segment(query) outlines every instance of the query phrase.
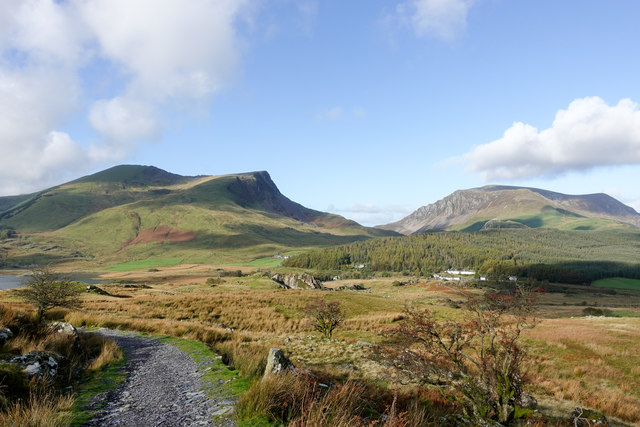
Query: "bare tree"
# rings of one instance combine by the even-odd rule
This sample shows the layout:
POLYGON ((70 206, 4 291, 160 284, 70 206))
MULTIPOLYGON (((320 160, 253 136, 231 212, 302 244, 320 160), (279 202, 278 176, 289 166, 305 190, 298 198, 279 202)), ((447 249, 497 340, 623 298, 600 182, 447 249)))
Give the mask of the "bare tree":
POLYGON ((34 305, 37 311, 37 316, 38 320, 42 320, 45 312, 54 307, 67 307, 71 308, 79 306, 80 302, 80 295, 83 291, 82 287, 75 283, 63 280, 48 267, 44 267, 32 270, 30 277, 28 278, 25 286, 16 290, 17 294, 26 301, 34 305))
POLYGON ((393 343, 384 349, 385 360, 393 366, 401 381, 439 387, 447 398, 461 403, 466 415, 482 419, 491 419, 505 423, 526 413, 520 407, 525 379, 522 364, 526 354, 519 342, 522 331, 535 325, 534 307, 535 293, 527 289, 519 288, 512 292, 492 292, 480 297, 468 297, 464 320, 441 320, 431 311, 406 309, 406 317, 400 326, 392 330, 393 343))
POLYGON ((344 321, 345 317, 344 313, 340 307, 340 303, 337 301, 327 302, 323 299, 316 299, 306 307, 306 312, 315 330, 323 334, 327 338, 331 338, 334 329, 340 325, 344 321))

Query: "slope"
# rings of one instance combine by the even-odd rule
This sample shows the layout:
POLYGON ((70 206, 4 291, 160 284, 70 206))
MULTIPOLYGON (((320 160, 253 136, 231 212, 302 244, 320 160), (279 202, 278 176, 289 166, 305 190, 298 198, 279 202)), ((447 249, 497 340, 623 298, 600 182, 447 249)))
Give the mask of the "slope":
POLYGON ((631 226, 640 226, 640 215, 632 209, 606 194, 568 195, 534 188, 503 186, 486 186, 484 187, 457 191, 435 203, 421 207, 400 221, 377 227, 381 229, 391 230, 404 234, 412 234, 432 230, 457 230, 474 231, 490 228, 537 228, 544 227, 568 230, 587 230, 609 228, 623 228, 631 226))
POLYGON ((0 215, 0 226, 17 229, 19 234, 9 255, 24 262, 28 260, 79 258, 110 262, 154 256, 175 257, 195 261, 218 259, 245 259, 286 250, 345 243, 390 234, 389 232, 365 227, 339 216, 309 209, 292 201, 281 194, 266 171, 230 175, 187 177, 171 174, 155 167, 126 165, 113 168, 35 194, 0 215))

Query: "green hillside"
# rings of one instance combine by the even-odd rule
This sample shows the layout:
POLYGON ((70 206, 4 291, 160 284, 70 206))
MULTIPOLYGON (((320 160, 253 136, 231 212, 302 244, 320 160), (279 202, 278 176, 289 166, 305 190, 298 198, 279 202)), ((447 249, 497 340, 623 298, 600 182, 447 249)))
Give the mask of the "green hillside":
POLYGON ((394 234, 390 232, 365 227, 339 216, 308 209, 283 196, 266 172, 216 176, 183 177, 148 166, 119 166, 29 196, 0 214, 0 227, 9 227, 18 231, 18 238, 6 240, 6 262, 40 262, 44 259, 57 260, 90 260, 108 263, 157 257, 181 258, 187 262, 230 261, 245 261, 290 249, 334 245, 394 234))

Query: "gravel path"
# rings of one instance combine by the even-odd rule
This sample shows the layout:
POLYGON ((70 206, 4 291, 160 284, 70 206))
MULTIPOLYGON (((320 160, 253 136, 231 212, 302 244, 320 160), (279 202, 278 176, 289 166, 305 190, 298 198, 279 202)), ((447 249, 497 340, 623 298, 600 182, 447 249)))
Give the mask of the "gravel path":
POLYGON ((96 411, 96 416, 84 426, 235 426, 230 417, 235 400, 230 397, 213 399, 207 397, 201 380, 203 367, 196 364, 188 354, 173 346, 159 342, 155 339, 141 336, 134 333, 101 329, 95 332, 115 340, 125 351, 127 359, 125 366, 127 377, 117 390, 95 397, 89 408, 96 411))

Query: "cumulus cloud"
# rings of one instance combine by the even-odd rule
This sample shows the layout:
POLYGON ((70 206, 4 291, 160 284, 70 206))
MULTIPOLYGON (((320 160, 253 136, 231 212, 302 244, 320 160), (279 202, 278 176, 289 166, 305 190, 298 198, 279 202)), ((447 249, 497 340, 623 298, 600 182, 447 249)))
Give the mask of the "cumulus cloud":
POLYGON ((599 97, 587 97, 574 100, 567 109, 558 111, 551 127, 541 131, 530 125, 521 122, 515 123, 505 131, 501 138, 487 144, 478 146, 464 156, 470 170, 482 173, 485 180, 509 180, 544 176, 551 177, 571 171, 584 171, 598 167, 605 166, 640 164, 640 111, 637 104, 629 99, 623 99, 616 105, 611 106, 599 97))
POLYGON ((89 113, 89 120, 91 124, 97 131, 106 136, 110 141, 121 144, 133 141, 151 139, 158 133, 159 127, 152 109, 148 103, 140 102, 126 98, 120 97, 116 97, 108 100, 100 100, 94 103, 89 113))
POLYGON ((445 40, 454 40, 466 27, 467 15, 475 0, 410 0, 398 5, 395 12, 394 18, 403 25, 411 27, 417 37, 436 37, 445 40))
POLYGON ((237 22, 253 0, 190 0, 187 4, 180 0, 31 0, 23 2, 0 0, 0 147, 7 162, 0 171, 0 193, 31 191, 71 175, 77 175, 101 162, 119 160, 139 144, 157 136, 164 116, 180 112, 172 109, 172 105, 178 105, 180 110, 206 102, 233 79, 241 52, 236 27, 237 22), (86 119, 97 135, 91 141, 74 142, 72 136, 59 130, 86 104, 90 105, 86 119), (92 83, 85 81, 84 70, 90 70, 89 77, 106 83, 110 90, 99 95, 105 99, 94 99, 84 89, 92 83), (68 174, 70 165, 85 169, 68 174))

